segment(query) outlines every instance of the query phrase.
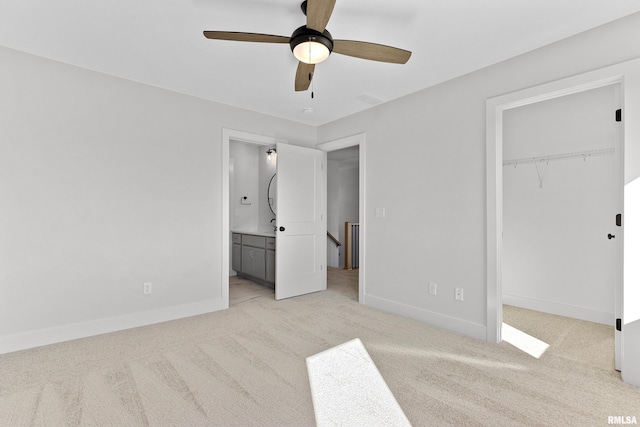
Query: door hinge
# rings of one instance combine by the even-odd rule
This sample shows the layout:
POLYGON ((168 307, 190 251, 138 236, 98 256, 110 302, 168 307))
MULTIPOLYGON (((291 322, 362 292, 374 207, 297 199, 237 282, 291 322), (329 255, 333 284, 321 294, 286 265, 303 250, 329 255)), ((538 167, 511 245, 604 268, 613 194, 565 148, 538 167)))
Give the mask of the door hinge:
POLYGON ((616 226, 622 226, 622 214, 617 214, 616 217, 616 226))
POLYGON ((617 318, 616 321, 616 329, 617 331, 621 331, 622 329, 622 323, 621 318, 617 318))
POLYGON ((622 109, 617 109, 615 113, 616 122, 621 122, 622 120, 622 109))

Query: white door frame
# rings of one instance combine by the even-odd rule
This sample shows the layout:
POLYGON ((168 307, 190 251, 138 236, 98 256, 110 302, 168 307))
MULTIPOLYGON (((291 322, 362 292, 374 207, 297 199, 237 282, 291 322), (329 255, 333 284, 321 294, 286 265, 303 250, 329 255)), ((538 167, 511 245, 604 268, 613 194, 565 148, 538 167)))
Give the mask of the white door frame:
POLYGON ((355 146, 359 146, 359 228, 359 270, 358 268, 359 291, 358 300, 360 304, 365 304, 366 292, 365 293, 366 259, 365 253, 366 251, 366 225, 365 221, 366 177, 366 133, 362 133, 316 145, 317 149, 328 152, 334 151, 355 146))
MULTIPOLYGON (((500 343, 502 339, 502 273, 503 187, 502 177, 503 161, 503 112, 510 109, 606 86, 618 84, 622 86, 622 95, 624 99, 624 74, 607 69, 603 69, 490 99, 486 103, 486 155, 487 177, 487 335, 486 340, 493 343, 500 343)), ((620 302, 617 297, 622 294, 622 284, 616 284, 616 305, 620 302)), ((624 138, 621 152, 624 159, 624 138)))
POLYGON ((222 309, 229 309, 229 283, 230 261, 230 241, 229 194, 229 178, 230 144, 231 140, 258 145, 267 145, 272 146, 279 142, 286 142, 270 137, 226 128, 222 128, 222 178, 221 176, 222 187, 221 192, 222 196, 221 251, 221 263, 222 309))

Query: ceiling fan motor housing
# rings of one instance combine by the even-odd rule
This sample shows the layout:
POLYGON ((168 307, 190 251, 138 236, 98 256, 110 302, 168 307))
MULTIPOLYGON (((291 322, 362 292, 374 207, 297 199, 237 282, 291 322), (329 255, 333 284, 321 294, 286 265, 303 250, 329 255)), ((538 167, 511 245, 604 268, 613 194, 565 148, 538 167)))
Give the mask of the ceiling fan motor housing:
POLYGON ((290 38, 290 42, 289 43, 292 51, 292 53, 296 46, 302 43, 311 41, 315 42, 320 43, 326 46, 330 53, 333 51, 333 40, 331 35, 327 29, 323 33, 308 28, 305 26, 301 26, 293 32, 290 38))

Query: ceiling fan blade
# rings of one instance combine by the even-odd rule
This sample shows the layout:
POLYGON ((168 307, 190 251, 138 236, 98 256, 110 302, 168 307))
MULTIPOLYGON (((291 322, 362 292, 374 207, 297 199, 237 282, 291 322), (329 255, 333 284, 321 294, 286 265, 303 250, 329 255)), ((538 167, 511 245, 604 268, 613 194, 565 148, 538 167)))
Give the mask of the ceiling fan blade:
POLYGON ((315 64, 308 64, 303 62, 299 62, 296 74, 295 81, 295 91, 306 91, 309 87, 314 74, 315 64))
POLYGON ((335 5, 336 0, 307 0, 307 7, 306 11, 307 17, 307 28, 315 30, 321 33, 325 30, 335 5))
POLYGON ((403 64, 407 62, 411 56, 411 52, 409 51, 389 46, 373 43, 359 41, 343 40, 333 40, 333 52, 369 60, 392 63, 403 64))
POLYGON ((289 37, 255 33, 238 32, 216 31, 204 31, 203 33, 206 38, 211 39, 238 41, 251 42, 274 43, 289 43, 289 37))

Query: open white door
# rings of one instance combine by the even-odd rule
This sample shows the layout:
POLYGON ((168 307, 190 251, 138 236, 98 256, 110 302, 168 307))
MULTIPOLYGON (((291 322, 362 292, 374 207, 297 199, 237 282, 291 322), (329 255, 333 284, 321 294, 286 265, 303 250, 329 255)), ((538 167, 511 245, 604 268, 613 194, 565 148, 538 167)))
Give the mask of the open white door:
POLYGON ((324 290, 327 282, 326 265, 326 152, 309 148, 277 143, 277 193, 276 274, 275 296, 277 300, 324 290))
POLYGON ((615 153, 619 167, 616 186, 618 196, 615 220, 612 212, 610 217, 612 233, 620 235, 615 242, 611 239, 611 233, 608 237, 615 254, 617 265, 615 269, 615 275, 613 278, 615 282, 614 303, 614 313, 616 321, 616 326, 614 329, 614 368, 620 372, 622 369, 622 337, 620 332, 617 327, 617 320, 622 318, 623 305, 624 269, 624 249, 623 245, 624 237, 621 214, 624 206, 624 184, 625 180, 624 173, 624 124, 622 121, 622 110, 623 106, 622 93, 622 84, 613 85, 616 108, 620 108, 616 112, 616 120, 615 153))
POLYGON ((621 326, 622 348, 621 374, 624 382, 640 387, 640 263, 640 177, 625 185, 623 222, 624 230, 624 262, 623 309, 621 326))

